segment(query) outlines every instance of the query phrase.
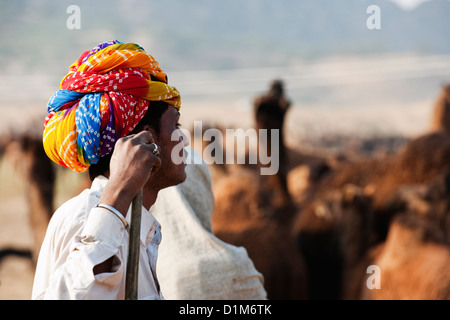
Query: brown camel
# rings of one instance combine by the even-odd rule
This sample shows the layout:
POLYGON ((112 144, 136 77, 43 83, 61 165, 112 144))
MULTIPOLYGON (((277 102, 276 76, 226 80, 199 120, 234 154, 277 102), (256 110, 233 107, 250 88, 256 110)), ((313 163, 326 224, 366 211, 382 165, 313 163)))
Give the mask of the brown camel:
POLYGON ((276 80, 271 83, 270 88, 268 92, 258 97, 254 101, 254 117, 256 124, 256 129, 261 140, 261 130, 267 130, 268 135, 266 153, 271 154, 277 144, 279 152, 278 157, 279 165, 279 169, 277 173, 263 178, 260 185, 268 191, 272 190, 272 204, 284 210, 290 205, 291 197, 288 188, 287 183, 288 163, 287 152, 284 139, 284 122, 286 114, 290 107, 290 101, 284 96, 284 86, 282 80, 276 80), (278 139, 272 142, 271 135, 272 130, 278 130, 278 139))
POLYGON ((245 247, 257 270, 264 274, 264 284, 269 299, 306 299, 307 276, 303 259, 296 247, 294 241, 285 225, 276 219, 277 215, 272 206, 267 206, 261 201, 262 193, 258 188, 259 180, 255 171, 241 168, 241 172, 236 172, 223 178, 214 185, 213 189, 215 197, 215 208, 212 221, 213 230, 217 237, 233 245, 245 247))
POLYGON ((44 238, 48 223, 53 213, 54 197, 54 190, 56 175, 55 166, 46 155, 43 148, 41 137, 31 134, 23 133, 4 136, 3 150, 2 154, 14 161, 18 170, 22 176, 25 182, 25 188, 26 200, 28 204, 29 217, 34 239, 34 244, 30 253, 35 263, 40 249, 40 247, 44 238))
POLYGON ((450 270, 448 266, 450 255, 450 214, 448 210, 450 203, 450 171, 447 170, 436 178, 427 183, 412 184, 399 188, 392 194, 390 208, 396 208, 397 212, 390 223, 388 234, 385 241, 370 248, 354 270, 351 277, 347 279, 344 297, 350 299, 448 299, 450 292, 450 270), (371 265, 378 266, 381 277, 381 289, 371 288, 367 285, 370 275, 366 270, 371 265))
POLYGON ((397 154, 382 160, 374 160, 370 159, 353 163, 347 163, 339 166, 325 177, 316 187, 311 196, 306 200, 293 225, 293 231, 310 273, 310 294, 312 298, 341 298, 345 296, 344 286, 349 268, 348 265, 355 265, 355 261, 364 257, 363 253, 386 240, 392 218, 404 210, 404 203, 398 201, 397 191, 402 188, 413 185, 427 185, 450 169, 450 135, 441 131, 424 135, 412 140, 397 154), (352 207, 359 215, 367 215, 359 223, 355 220, 346 221, 344 213, 350 209, 340 200, 347 184, 351 184, 360 189, 365 204, 362 208, 352 207), (343 240, 350 235, 341 233, 346 231, 341 227, 349 222, 358 224, 361 230, 367 230, 358 239, 359 243, 364 243, 362 250, 357 256, 357 260, 348 258, 349 245, 343 246, 343 240), (339 195, 333 199, 332 194, 339 195))
POLYGON ((367 268, 368 264, 379 267, 379 288, 374 288, 367 284, 370 274, 364 274, 357 285, 361 288, 359 299, 431 300, 450 300, 450 246, 444 242, 440 230, 427 219, 407 213, 394 218, 389 230, 388 236, 385 243, 381 244, 372 251, 362 268, 367 268))

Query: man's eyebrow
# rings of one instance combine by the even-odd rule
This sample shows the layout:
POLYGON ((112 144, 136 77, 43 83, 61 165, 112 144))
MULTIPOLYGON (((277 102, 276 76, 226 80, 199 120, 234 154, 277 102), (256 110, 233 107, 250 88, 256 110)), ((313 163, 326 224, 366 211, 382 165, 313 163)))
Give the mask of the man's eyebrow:
POLYGON ((178 116, 181 116, 180 112, 178 110, 177 112, 178 116))

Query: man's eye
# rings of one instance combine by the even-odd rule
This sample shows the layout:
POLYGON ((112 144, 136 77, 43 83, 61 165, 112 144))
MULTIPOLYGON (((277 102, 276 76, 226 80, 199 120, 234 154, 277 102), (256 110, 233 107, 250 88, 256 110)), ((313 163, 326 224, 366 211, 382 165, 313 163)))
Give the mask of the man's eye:
POLYGON ((181 124, 180 123, 176 123, 176 127, 178 130, 181 126, 181 124))

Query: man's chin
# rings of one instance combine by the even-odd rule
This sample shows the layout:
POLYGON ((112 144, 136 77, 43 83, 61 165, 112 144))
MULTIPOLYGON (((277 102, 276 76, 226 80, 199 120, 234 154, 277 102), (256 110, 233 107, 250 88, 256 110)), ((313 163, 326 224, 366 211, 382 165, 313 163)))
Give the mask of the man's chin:
POLYGON ((185 163, 181 164, 183 165, 183 171, 181 175, 180 176, 181 181, 178 183, 180 183, 184 182, 187 178, 186 169, 186 165, 185 163))
POLYGON ((179 165, 178 166, 179 170, 180 169, 180 173, 177 178, 173 185, 177 185, 183 183, 187 178, 186 169, 186 165, 187 164, 183 163, 179 165), (181 167, 183 168, 181 170, 180 166, 181 167))

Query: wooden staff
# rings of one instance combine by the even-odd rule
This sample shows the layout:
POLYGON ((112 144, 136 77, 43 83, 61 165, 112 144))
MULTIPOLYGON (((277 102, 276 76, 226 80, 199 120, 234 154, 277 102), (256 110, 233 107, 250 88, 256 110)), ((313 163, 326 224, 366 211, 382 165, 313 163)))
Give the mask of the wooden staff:
POLYGON ((142 216, 142 189, 139 194, 135 196, 132 202, 132 206, 129 230, 129 238, 128 253, 126 275, 125 298, 127 300, 138 300, 138 280, 139 264, 140 242, 141 214, 142 216))

